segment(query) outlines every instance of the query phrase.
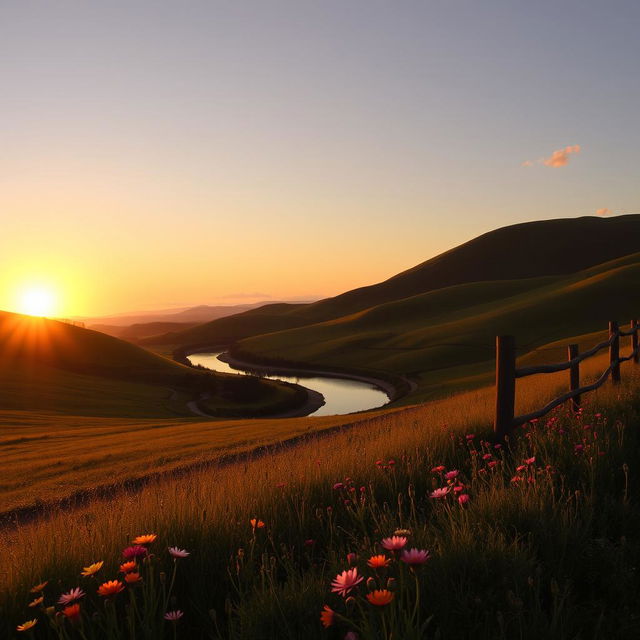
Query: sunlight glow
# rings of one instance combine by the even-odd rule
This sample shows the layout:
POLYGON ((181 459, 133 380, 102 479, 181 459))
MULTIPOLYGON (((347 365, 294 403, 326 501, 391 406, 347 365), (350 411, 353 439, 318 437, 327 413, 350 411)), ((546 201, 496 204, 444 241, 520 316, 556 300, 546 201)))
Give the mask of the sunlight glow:
POLYGON ((34 316, 50 316, 54 314, 57 306, 57 301, 55 293, 51 289, 40 287, 33 287, 25 290, 21 293, 18 311, 21 313, 34 316))

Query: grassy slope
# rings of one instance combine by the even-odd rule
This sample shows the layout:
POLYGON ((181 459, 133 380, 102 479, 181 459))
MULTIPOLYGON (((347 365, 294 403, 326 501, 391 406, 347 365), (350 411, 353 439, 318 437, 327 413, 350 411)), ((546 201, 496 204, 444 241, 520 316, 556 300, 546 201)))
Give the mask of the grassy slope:
MULTIPOLYGON (((428 632, 449 638, 559 638, 637 638, 639 581, 631 569, 640 561, 637 495, 626 493, 623 463, 629 463, 631 487, 636 487, 638 455, 637 422, 638 382, 625 375, 622 387, 607 385, 589 397, 589 407, 582 420, 560 413, 563 431, 540 428, 512 441, 513 455, 505 455, 485 446, 501 462, 494 472, 479 473, 486 463, 470 453, 490 427, 492 396, 490 390, 466 393, 453 398, 372 418, 362 427, 320 439, 311 438, 296 449, 275 451, 271 457, 191 474, 149 485, 137 495, 90 503, 87 507, 7 532, 0 541, 8 551, 0 598, 0 608, 8 616, 7 627, 37 615, 27 608, 30 586, 48 578, 47 603, 72 586, 95 589, 95 582, 78 580, 79 568, 99 559, 106 561, 100 580, 116 577, 122 548, 135 534, 154 531, 161 536, 153 551, 164 557, 166 545, 180 544, 191 551, 191 556, 179 569, 176 606, 187 614, 178 627, 179 638, 216 637, 208 611, 216 609, 223 636, 249 640, 344 637, 322 630, 317 617, 325 602, 342 610, 341 598, 330 594, 330 580, 345 567, 346 553, 357 552, 359 571, 370 574, 364 563, 369 554, 382 552, 376 542, 399 527, 412 530, 409 545, 430 549, 434 558, 420 572, 424 590, 422 601, 425 616, 434 616, 428 632), (439 463, 460 470, 472 502, 463 510, 451 499, 446 506, 427 497, 442 479, 428 471, 439 463), (331 488, 347 476, 365 490, 364 508, 343 505, 344 494, 331 488), (536 461, 522 475, 535 474, 536 482, 511 483, 517 467, 532 454, 536 461), (253 537, 248 519, 259 516, 267 527, 253 537), (233 624, 228 627, 224 619, 227 599, 232 601, 233 624), (239 547, 246 551, 241 573, 234 570, 239 547), (397 464, 384 471, 374 462, 393 458, 397 464), (239 596, 228 576, 243 581, 239 596), (576 443, 586 447, 585 456, 574 453, 576 443), (303 543, 311 537, 316 542, 311 549, 303 543), (476 433, 472 444, 463 435, 476 433)), ((555 392, 554 376, 544 376, 544 386, 533 389, 528 400, 539 404, 544 394, 555 392)))
MULTIPOLYGON (((185 403, 197 395, 196 385, 199 379, 208 384, 205 374, 131 344, 101 333, 50 320, 0 312, 0 406, 5 409, 24 410, 32 409, 72 415, 169 418, 192 415, 185 403)), ((255 401, 250 403, 253 410, 259 410, 267 406, 280 405, 293 395, 292 390, 270 382, 260 384, 255 401)), ((240 410, 247 404, 217 395, 207 404, 225 411, 240 410)))
POLYGON ((212 322, 181 332, 176 332, 153 339, 179 345, 205 344, 226 344, 243 338, 307 325, 347 316, 372 307, 423 293, 466 283, 569 274, 637 251, 640 237, 640 215, 628 215, 607 219, 592 217, 543 221, 514 225, 490 232, 378 284, 350 291, 338 296, 309 304, 287 305, 267 305, 258 309, 212 322))
POLYGON ((390 303, 340 319, 287 331, 249 338, 240 342, 238 348, 243 352, 261 357, 307 362, 327 366, 343 366, 413 375, 419 380, 421 389, 407 399, 414 401, 432 392, 435 384, 477 375, 492 368, 494 336, 503 333, 515 333, 522 353, 562 337, 588 333, 605 326, 610 318, 627 319, 639 315, 637 302, 631 293, 640 281, 640 254, 633 254, 567 277, 549 277, 516 281, 486 282, 460 285, 390 303))

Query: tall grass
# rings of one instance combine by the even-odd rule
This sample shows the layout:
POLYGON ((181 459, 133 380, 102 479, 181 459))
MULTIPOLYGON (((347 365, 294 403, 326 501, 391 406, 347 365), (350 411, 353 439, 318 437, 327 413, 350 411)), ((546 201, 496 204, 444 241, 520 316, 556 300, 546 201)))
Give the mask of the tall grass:
MULTIPOLYGON (((350 627, 342 622, 324 631, 318 618, 324 604, 352 616, 341 597, 330 592, 330 580, 348 567, 347 554, 355 553, 358 572, 370 576, 365 559, 382 551, 378 542, 398 529, 410 530, 409 546, 429 549, 433 558, 416 574, 421 596, 420 617, 427 625, 424 637, 461 638, 632 638, 640 632, 640 586, 635 568, 640 561, 640 511, 636 497, 640 465, 637 377, 628 366, 622 386, 606 386, 585 398, 585 410, 576 417, 565 407, 551 418, 518 430, 501 450, 489 442, 493 397, 491 389, 472 392, 423 406, 389 413, 327 437, 311 436, 303 445, 278 447, 254 460, 156 483, 130 494, 2 532, 2 614, 8 634, 28 616, 29 589, 37 582, 51 580, 46 596, 51 604, 55 595, 79 584, 79 567, 104 559, 104 580, 117 576, 121 550, 137 534, 153 531, 160 534, 155 553, 162 557, 163 547, 176 544, 193 552, 183 563, 175 584, 175 605, 186 612, 174 629, 184 638, 342 638, 350 627), (432 491, 446 483, 433 467, 456 469, 470 502, 460 506, 452 493, 440 501, 429 497, 432 491), (263 520, 265 528, 252 527, 251 518, 263 520)), ((406 619, 414 588, 397 581, 394 602, 379 610, 362 601, 361 638, 386 638, 383 621, 406 619)), ((519 412, 542 405, 564 378, 546 375, 519 389, 519 412)), ((367 588, 363 582, 354 592, 359 603, 367 588)), ((602 360, 591 363, 594 370, 602 367, 602 360)), ((37 630, 45 638, 44 620, 37 630)))

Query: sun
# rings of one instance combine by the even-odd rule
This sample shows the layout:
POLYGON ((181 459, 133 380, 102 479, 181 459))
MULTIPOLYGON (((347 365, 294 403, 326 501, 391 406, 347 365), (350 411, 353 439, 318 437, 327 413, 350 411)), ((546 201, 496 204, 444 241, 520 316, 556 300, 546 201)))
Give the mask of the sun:
POLYGON ((57 306, 57 298, 55 293, 51 288, 37 287, 31 287, 24 290, 20 295, 18 311, 21 313, 33 316, 43 317, 53 315, 57 306))

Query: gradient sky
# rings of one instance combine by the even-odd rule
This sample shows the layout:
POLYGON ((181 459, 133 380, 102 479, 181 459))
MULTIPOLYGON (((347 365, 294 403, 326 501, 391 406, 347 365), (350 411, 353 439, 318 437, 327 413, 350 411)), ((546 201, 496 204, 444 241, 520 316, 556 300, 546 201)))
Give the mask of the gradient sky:
POLYGON ((436 0, 380 2, 338 1, 59 1, 2 0, 0 10, 0 308, 11 309, 20 290, 33 282, 51 283, 62 294, 61 314, 96 314, 207 303, 330 295, 384 279, 494 227, 536 219, 640 212, 638 170, 640 163, 640 4, 636 1, 554 1, 436 0))

